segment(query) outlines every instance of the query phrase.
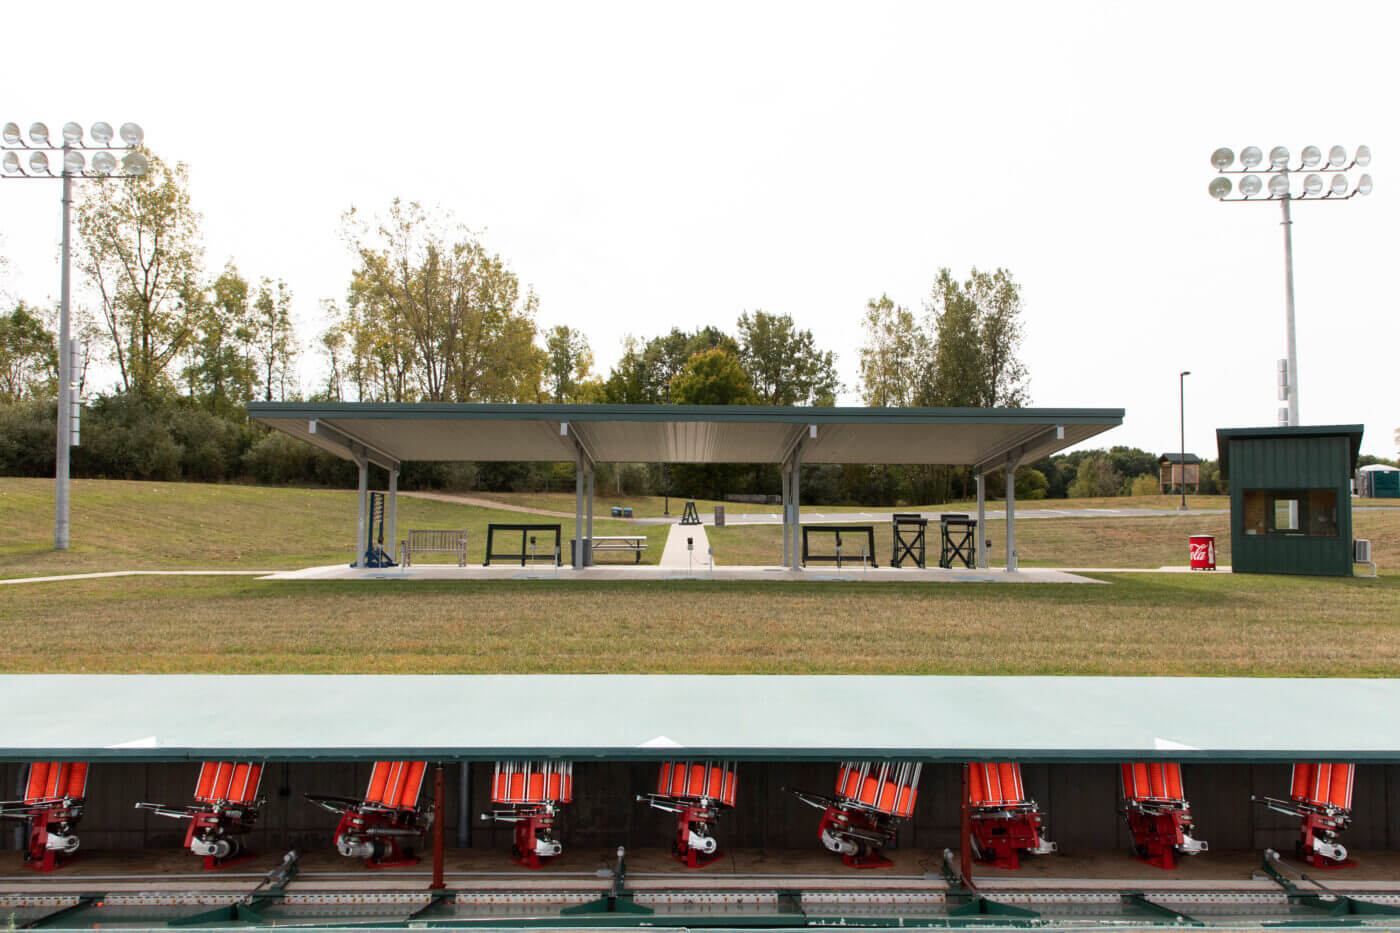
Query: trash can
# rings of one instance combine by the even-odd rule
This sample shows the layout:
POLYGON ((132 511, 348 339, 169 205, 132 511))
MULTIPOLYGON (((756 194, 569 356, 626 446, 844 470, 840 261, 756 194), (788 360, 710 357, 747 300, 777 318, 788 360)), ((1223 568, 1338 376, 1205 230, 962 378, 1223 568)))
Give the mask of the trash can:
POLYGON ((1212 571, 1216 570, 1216 561, 1214 539, 1214 535, 1190 535, 1189 540, 1190 570, 1205 570, 1212 571))
POLYGON ((725 513, 724 506, 716 504, 713 508, 713 523, 715 527, 725 527, 725 513))

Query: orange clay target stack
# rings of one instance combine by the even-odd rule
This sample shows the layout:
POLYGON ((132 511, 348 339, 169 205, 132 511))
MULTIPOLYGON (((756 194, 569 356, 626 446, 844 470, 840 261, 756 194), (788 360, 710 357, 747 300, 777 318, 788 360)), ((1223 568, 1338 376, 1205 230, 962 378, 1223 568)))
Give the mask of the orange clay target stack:
POLYGON ((1037 856, 1056 852, 1057 845, 1045 838, 1040 810, 1036 802, 1026 799, 1019 762, 991 763, 970 763, 972 823, 973 843, 979 860, 998 868, 1015 869, 1020 867, 1019 855, 1023 851, 1037 856))
POLYGON ((721 807, 733 808, 736 797, 736 776, 733 762, 665 762, 661 764, 656 793, 638 796, 638 800, 660 810, 677 814, 677 833, 672 845, 673 851, 686 866, 693 868, 705 865, 719 857, 718 844, 713 834, 713 826, 721 807))
POLYGON ((512 859, 525 867, 539 868, 562 852, 562 844, 554 837, 554 819, 560 807, 573 801, 572 762, 548 761, 501 761, 496 763, 492 787, 492 803, 501 808, 483 815, 483 819, 515 823, 512 859))
POLYGON ((249 833, 265 800, 258 795, 263 767, 262 763, 222 761, 207 761, 202 764, 194 795, 195 805, 178 807, 149 803, 137 803, 135 808, 151 810, 158 815, 191 821, 184 842, 193 854, 203 857, 203 867, 207 870, 221 868, 254 857, 245 848, 241 837, 249 833))
POLYGON ((1317 868, 1339 868, 1354 865, 1337 834, 1350 823, 1354 773, 1354 765, 1347 763, 1295 763, 1293 767, 1290 799, 1284 800, 1267 797, 1254 797, 1255 801, 1275 811, 1301 818, 1300 838, 1296 845, 1297 856, 1317 868))
POLYGON ((25 786, 25 795, 22 801, 0 802, 0 818, 20 819, 28 822, 28 841, 24 856, 25 863, 34 870, 49 871, 59 868, 74 857, 79 847, 79 839, 75 832, 84 804, 88 764, 79 762, 31 762, 25 786))
POLYGON ((1184 795, 1179 762, 1159 763, 1122 763, 1121 768, 1124 809, 1134 841, 1135 852, 1140 859, 1159 868, 1174 869, 1176 855, 1192 855, 1207 851, 1207 843, 1192 837, 1193 822, 1189 807, 1184 795))
POLYGON ((378 761, 374 765, 364 799, 324 795, 305 794, 306 800, 342 816, 334 836, 337 849, 343 856, 364 859, 368 868, 379 868, 415 865, 419 860, 405 843, 423 840, 433 809, 420 809, 418 803, 427 763, 420 761, 378 761))
POLYGON ((829 797, 788 789, 801 801, 824 811, 818 833, 824 846, 842 857, 846 866, 858 868, 886 867, 894 864, 880 854, 879 849, 894 841, 898 821, 912 816, 922 764, 913 762, 843 762, 839 767, 834 795, 829 797))

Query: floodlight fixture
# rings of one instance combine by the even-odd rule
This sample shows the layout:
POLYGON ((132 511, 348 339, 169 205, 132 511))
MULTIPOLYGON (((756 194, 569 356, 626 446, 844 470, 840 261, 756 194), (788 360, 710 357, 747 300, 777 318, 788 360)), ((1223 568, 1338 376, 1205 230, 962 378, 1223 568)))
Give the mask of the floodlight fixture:
POLYGON ((85 141, 83 125, 72 121, 62 124, 60 140, 51 140, 47 124, 36 121, 28 126, 27 141, 17 122, 9 122, 0 127, 0 179, 61 179, 63 185, 62 204, 61 288, 59 306, 57 432, 57 451, 55 471, 54 547, 57 551, 69 548, 69 515, 71 447, 76 445, 76 384, 72 373, 75 345, 71 337, 70 291, 72 186, 76 178, 137 178, 149 173, 149 158, 139 148, 145 139, 141 127, 134 123, 122 124, 117 135, 106 121, 94 122, 90 129, 90 141, 85 141), (58 154, 59 171, 51 169, 49 152, 58 154), (28 152, 27 167, 21 161, 20 152, 28 152), (117 152, 124 154, 118 172, 117 152), (114 135, 120 136, 121 143, 113 145, 114 135))
POLYGON ((1364 173, 1359 176, 1356 189, 1356 193, 1365 196, 1371 193, 1373 185, 1372 179, 1369 174, 1364 173))
POLYGON ((1348 188, 1348 180, 1345 174, 1338 173, 1333 176, 1329 188, 1329 196, 1340 198, 1346 195, 1348 188))
POLYGON ((1371 152, 1368 145, 1361 145, 1357 147, 1354 158, 1354 164, 1361 167, 1367 167, 1371 160, 1371 152))
POLYGON ((1311 168, 1320 164, 1322 156, 1319 147, 1313 145, 1309 145, 1304 147, 1301 153, 1302 166, 1306 168, 1311 168))
POLYGON ((1244 169, 1252 169, 1258 166, 1262 161, 1263 156, 1260 148, 1255 146, 1247 146, 1240 152, 1240 161, 1244 169))
POLYGON ((1240 181, 1239 186, 1239 190, 1244 197, 1248 198, 1258 194, 1262 188, 1262 182, 1258 175, 1250 174, 1244 176, 1240 181))
POLYGON ((1317 197, 1322 193, 1323 187, 1323 180, 1321 175, 1314 173, 1307 175, 1304 180, 1304 187, 1305 195, 1311 197, 1317 197))
POLYGON ((1287 173, 1278 173, 1270 176, 1268 184, 1269 193, 1271 197, 1278 198, 1286 197, 1290 192, 1290 185, 1287 173))
POLYGON ((1269 157, 1271 167, 1276 170, 1281 170, 1286 168, 1290 158, 1289 150, 1283 146, 1275 146, 1270 151, 1269 157))
POLYGON ((1216 199, 1222 199, 1226 197, 1231 193, 1233 186, 1231 181, 1228 177, 1222 176, 1218 176, 1209 183, 1209 194, 1216 199))
POLYGON ((1222 171, 1229 169, 1233 163, 1235 157, 1232 150, 1226 147, 1222 147, 1215 150, 1211 156, 1211 163, 1217 170, 1222 171))
POLYGON ((1344 147, 1339 145, 1335 145, 1330 148, 1327 167, 1332 168, 1341 168, 1346 162, 1346 151, 1344 147))

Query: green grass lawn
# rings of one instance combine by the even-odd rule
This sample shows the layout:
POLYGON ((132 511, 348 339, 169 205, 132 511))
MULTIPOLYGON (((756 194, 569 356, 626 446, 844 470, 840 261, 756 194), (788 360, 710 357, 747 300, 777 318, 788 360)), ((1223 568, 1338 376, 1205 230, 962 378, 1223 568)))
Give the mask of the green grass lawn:
POLYGON ((1377 580, 1175 575, 1113 575, 1111 585, 1047 585, 667 582, 617 583, 534 581, 449 582, 397 581, 267 582, 246 578, 125 578, 0 587, 0 623, 7 636, 0 671, 171 673, 779 673, 1391 676, 1400 668, 1400 574, 1377 580))
MULTIPOLYGON (((6 533, 0 541, 0 577, 127 569, 287 569, 352 560, 356 528, 355 495, 353 491, 207 484, 74 480, 71 502, 71 548, 64 553, 52 550, 53 484, 51 480, 0 478, 0 514, 5 515, 6 533)), ((414 528, 469 529, 469 558, 474 564, 483 561, 488 522, 562 524, 564 563, 569 563, 567 541, 573 534, 573 521, 400 496, 398 526, 401 532, 414 528)), ((594 534, 646 534, 650 543, 643 562, 656 563, 664 544, 667 528, 603 520, 594 520, 594 534)), ((630 555, 602 557, 602 562, 633 561, 630 555)))

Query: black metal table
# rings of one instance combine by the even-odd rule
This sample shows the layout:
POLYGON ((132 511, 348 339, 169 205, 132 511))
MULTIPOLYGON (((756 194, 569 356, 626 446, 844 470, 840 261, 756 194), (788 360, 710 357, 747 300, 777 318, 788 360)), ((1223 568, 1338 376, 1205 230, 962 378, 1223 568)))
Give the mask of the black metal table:
POLYGON ((810 562, 835 562, 839 569, 844 561, 851 561, 851 557, 842 553, 842 534, 865 535, 868 542, 865 554, 871 567, 878 567, 875 558, 874 525, 841 525, 817 524, 802 526, 802 561, 804 565, 810 562), (836 554, 822 555, 812 555, 809 550, 809 535, 813 532, 835 534, 836 554))
POLYGON ((922 570, 926 565, 925 543, 928 520, 918 513, 894 513, 892 517, 892 526, 893 548, 891 565, 895 568, 899 568, 905 559, 911 560, 922 570))
POLYGON ((521 566, 525 566, 529 561, 547 561, 557 565, 561 562, 559 554, 562 533, 561 524, 529 524, 489 523, 487 533, 485 565, 489 567, 493 558, 500 560, 520 561, 521 566), (498 553, 493 551, 494 534, 499 531, 521 533, 520 552, 498 553), (528 546, 534 543, 532 533, 551 533, 553 537, 553 546, 543 555, 528 546))
POLYGON ((974 569, 976 565, 975 543, 977 532, 977 521, 965 514, 945 513, 940 517, 941 541, 942 546, 939 566, 943 568, 951 568, 955 562, 959 562, 969 569, 974 569))

